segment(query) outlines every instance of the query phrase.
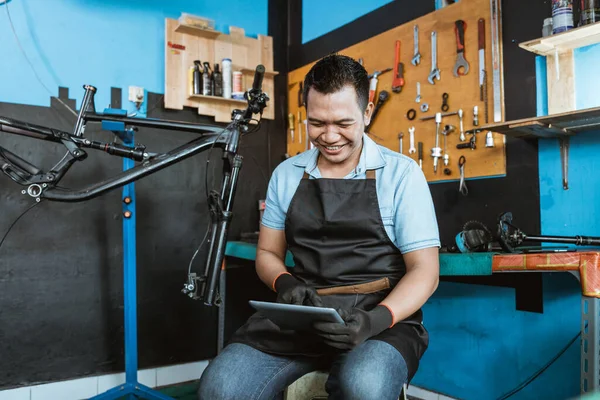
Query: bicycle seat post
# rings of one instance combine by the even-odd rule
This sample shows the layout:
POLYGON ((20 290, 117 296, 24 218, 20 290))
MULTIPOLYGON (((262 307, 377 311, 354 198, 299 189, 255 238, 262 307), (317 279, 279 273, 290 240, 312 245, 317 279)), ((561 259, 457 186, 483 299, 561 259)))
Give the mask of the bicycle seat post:
POLYGON ((94 97, 97 89, 93 86, 89 85, 84 85, 85 92, 83 100, 77 117, 77 121, 73 133, 74 136, 79 137, 83 136, 84 120, 83 115, 88 111, 95 112, 94 97))

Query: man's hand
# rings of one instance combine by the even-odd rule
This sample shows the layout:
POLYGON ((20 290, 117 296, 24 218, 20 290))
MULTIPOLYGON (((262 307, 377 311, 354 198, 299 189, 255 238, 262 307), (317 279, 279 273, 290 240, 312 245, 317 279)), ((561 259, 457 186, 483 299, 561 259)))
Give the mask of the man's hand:
POLYGON ((347 324, 324 322, 319 322, 314 324, 317 334, 323 338, 326 344, 333 347, 344 350, 350 350, 357 346, 369 338, 374 336, 380 333, 392 325, 393 321, 393 317, 389 310, 384 306, 379 305, 369 312, 354 307, 351 312, 343 310, 337 310, 347 324))
POLYGON ((304 305, 314 306, 319 307, 323 306, 322 300, 314 288, 307 285, 287 273, 286 273, 279 276, 276 280, 274 286, 278 294, 277 303, 304 305))

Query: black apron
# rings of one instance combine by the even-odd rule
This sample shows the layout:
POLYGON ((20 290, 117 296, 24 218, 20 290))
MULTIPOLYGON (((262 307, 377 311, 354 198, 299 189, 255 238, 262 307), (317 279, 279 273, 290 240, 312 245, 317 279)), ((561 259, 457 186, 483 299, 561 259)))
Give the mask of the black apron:
MULTIPOLYGON (((310 179, 305 172, 288 209, 285 226, 286 239, 296 265, 288 270, 294 277, 318 289, 325 307, 350 309, 354 307, 370 311, 385 298, 406 272, 402 255, 386 233, 380 212, 376 189, 375 170, 368 170, 366 179, 310 179), (364 284, 376 285, 379 289, 354 292, 350 288, 369 286, 364 284), (326 294, 345 289, 350 289, 348 294, 326 294), (382 288, 380 282, 391 282, 382 288)), ((232 337, 231 342, 244 343, 269 354, 314 356, 335 355, 340 351, 324 344, 317 335, 306 332, 283 330, 259 313, 255 313, 232 337)), ((387 342, 396 348, 407 362, 409 382, 418 369, 419 361, 428 346, 429 336, 422 324, 422 313, 419 309, 415 314, 369 339, 387 342)))

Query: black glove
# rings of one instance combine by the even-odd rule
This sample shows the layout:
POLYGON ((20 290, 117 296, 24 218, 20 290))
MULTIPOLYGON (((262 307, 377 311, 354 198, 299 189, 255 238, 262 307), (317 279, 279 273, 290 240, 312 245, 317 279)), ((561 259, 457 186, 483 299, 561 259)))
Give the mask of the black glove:
POLYGON ((353 308, 351 312, 343 310, 338 310, 345 324, 326 322, 318 322, 314 324, 317 334, 323 338, 326 344, 333 347, 344 350, 348 350, 352 349, 371 337, 375 336, 391 326, 393 322, 393 317, 390 311, 384 306, 378 305, 373 310, 369 311, 353 308))
POLYGON ((282 274, 275 280, 274 287, 278 294, 277 303, 304 305, 322 307, 323 305, 322 300, 314 288, 307 285, 289 274, 282 274))

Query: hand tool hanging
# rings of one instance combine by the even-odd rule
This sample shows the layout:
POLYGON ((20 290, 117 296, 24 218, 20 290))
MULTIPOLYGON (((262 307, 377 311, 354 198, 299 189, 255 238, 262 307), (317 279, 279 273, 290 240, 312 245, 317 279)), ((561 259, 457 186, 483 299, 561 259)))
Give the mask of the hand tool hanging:
POLYGON ((438 174, 437 173, 438 161, 442 156, 442 150, 439 145, 440 128, 442 120, 442 113, 436 113, 435 118, 436 126, 435 147, 431 149, 431 155, 433 158, 434 173, 438 174))
POLYGON ((392 91, 395 93, 400 93, 404 84, 404 64, 400 60, 401 41, 397 39, 395 46, 395 59, 394 63, 395 73, 392 83, 392 91))
POLYGON ((291 135, 291 142, 294 143, 294 129, 295 127, 294 114, 290 113, 288 115, 288 127, 290 131, 291 135))
POLYGON ((484 109, 485 123, 487 124, 489 121, 488 92, 487 87, 487 73, 485 63, 485 20, 481 17, 478 22, 479 61, 479 72, 480 94, 480 100, 484 102, 484 109))
POLYGON ((378 76, 379 76, 384 73, 388 72, 392 70, 392 68, 388 68, 382 71, 376 71, 372 74, 371 74, 367 77, 370 79, 369 102, 374 102, 375 98, 376 90, 377 92, 378 76))
POLYGON ((420 64, 421 55, 419 49, 419 29, 418 25, 414 25, 414 55, 411 61, 412 65, 417 66, 420 64))
POLYGON ((463 156, 461 156, 458 163, 460 174, 459 188, 459 192, 464 196, 468 196, 468 189, 466 185, 465 178, 465 172, 464 167, 466 163, 466 158, 463 156))
POLYGON ((432 53, 431 56, 431 70, 428 79, 429 83, 433 85, 435 84, 434 79, 440 80, 440 71, 437 64, 437 34, 435 30, 431 34, 432 53))
POLYGON ((377 104, 376 104, 369 124, 365 129, 365 133, 369 133, 371 127, 372 127, 376 117, 378 115, 379 111, 384 104, 386 103, 389 98, 389 94, 386 90, 382 90, 379 94, 377 104))
POLYGON ((461 76, 467 75, 469 71, 469 64, 466 60, 464 56, 465 50, 465 37, 466 23, 462 20, 456 20, 455 23, 455 30, 457 42, 457 59, 454 68, 454 76, 458 77, 461 76))
POLYGON ((499 0, 490 0, 492 33, 492 76, 494 97, 493 116, 493 122, 500 122, 502 119, 501 88, 501 77, 500 70, 501 66, 500 57, 500 4, 499 0))

